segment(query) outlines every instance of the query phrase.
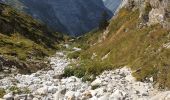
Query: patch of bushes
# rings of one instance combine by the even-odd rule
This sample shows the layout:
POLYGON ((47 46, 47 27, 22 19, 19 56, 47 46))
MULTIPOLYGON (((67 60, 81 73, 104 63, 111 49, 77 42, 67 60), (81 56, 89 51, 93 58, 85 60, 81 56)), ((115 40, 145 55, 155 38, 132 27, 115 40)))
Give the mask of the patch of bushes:
POLYGON ((77 59, 80 55, 80 51, 74 51, 76 52, 72 52, 67 55, 68 58, 71 59, 77 59))
POLYGON ((0 88, 0 98, 2 98, 5 94, 6 93, 5 90, 0 88))
POLYGON ((72 67, 67 67, 69 68, 65 68, 63 76, 66 77, 73 76, 74 74, 74 68, 72 67))
POLYGON ((8 89, 15 94, 19 94, 23 93, 28 94, 30 93, 30 90, 27 88, 26 87, 21 89, 16 86, 12 86, 8 89))
POLYGON ((8 89, 15 94, 19 94, 22 93, 21 89, 15 86, 12 86, 8 89))
POLYGON ((88 60, 84 61, 80 61, 79 64, 81 65, 75 65, 77 64, 71 65, 71 67, 66 68, 63 75, 64 77, 75 76, 79 78, 82 78, 83 81, 91 81, 95 79, 95 76, 99 75, 101 73, 105 70, 109 70, 113 68, 111 63, 108 63, 97 60, 88 60))
POLYGON ((100 87, 99 85, 94 85, 93 87, 92 85, 92 90, 94 90, 100 87))

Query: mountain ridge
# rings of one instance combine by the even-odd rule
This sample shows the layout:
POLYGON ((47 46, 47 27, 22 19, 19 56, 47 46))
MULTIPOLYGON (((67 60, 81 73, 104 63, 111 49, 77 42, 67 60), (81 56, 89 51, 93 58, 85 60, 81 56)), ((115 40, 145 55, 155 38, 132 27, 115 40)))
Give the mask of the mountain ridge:
MULTIPOLYGON (((40 2, 37 0, 27 1, 29 0, 16 0, 14 1, 18 1, 22 4, 20 8, 21 8, 26 12, 31 15, 35 18, 39 19, 50 27, 56 31, 69 34, 73 36, 78 36, 90 31, 95 28, 97 28, 102 16, 103 11, 108 13, 108 19, 110 19, 112 17, 113 13, 105 7, 103 1, 101 0, 87 0, 89 1, 81 0, 80 1, 74 0, 62 0, 57 1, 53 0, 47 1, 48 0, 43 0, 40 2)), ((11 0, 4 0, 2 1, 6 1, 8 4, 15 4, 15 2, 12 2, 8 3, 11 0)))

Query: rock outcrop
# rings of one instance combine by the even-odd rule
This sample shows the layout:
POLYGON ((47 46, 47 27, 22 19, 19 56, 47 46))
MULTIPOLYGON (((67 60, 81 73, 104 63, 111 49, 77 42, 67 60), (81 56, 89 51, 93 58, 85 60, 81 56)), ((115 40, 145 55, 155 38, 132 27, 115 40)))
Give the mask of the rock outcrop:
POLYGON ((124 8, 133 9, 131 10, 139 8, 140 10, 140 17, 144 23, 148 23, 146 24, 151 25, 159 24, 163 25, 165 29, 166 28, 169 29, 170 27, 170 8, 169 4, 170 6, 170 1, 168 0, 123 0, 122 3, 119 8, 126 7, 124 8))

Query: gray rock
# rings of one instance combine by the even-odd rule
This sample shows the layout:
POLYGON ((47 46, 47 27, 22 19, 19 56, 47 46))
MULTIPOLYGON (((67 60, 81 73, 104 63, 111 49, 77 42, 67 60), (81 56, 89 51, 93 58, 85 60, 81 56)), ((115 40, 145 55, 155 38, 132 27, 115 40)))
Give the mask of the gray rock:
POLYGON ((35 94, 40 95, 46 95, 48 92, 48 87, 44 87, 37 89, 37 91, 35 93, 35 94))
POLYGON ((18 95, 14 96, 14 100, 28 100, 27 95, 25 94, 21 94, 23 95, 18 95))
POLYGON ((102 96, 99 98, 97 99, 100 100, 109 100, 109 95, 105 94, 107 95, 102 96))
POLYGON ((40 100, 38 98, 34 98, 31 100, 40 100))
POLYGON ((54 86, 50 86, 49 88, 48 86, 48 93, 54 93, 52 94, 56 93, 57 89, 58 88, 54 86))
POLYGON ((5 95, 2 97, 6 100, 13 100, 14 98, 14 97, 12 93, 9 93, 5 95))
POLYGON ((100 86, 102 82, 98 77, 97 79, 92 82, 91 85, 94 86, 100 86))
POLYGON ((67 91, 69 92, 66 92, 65 97, 66 100, 75 100, 75 92, 71 91, 67 91))

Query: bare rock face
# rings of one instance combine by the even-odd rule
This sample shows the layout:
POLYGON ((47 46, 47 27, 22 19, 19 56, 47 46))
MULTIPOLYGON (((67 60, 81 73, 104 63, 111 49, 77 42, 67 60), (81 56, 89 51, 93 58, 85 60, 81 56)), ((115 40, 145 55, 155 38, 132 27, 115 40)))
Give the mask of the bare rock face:
POLYGON ((160 24, 165 28, 169 29, 170 27, 170 0, 122 0, 122 4, 121 4, 120 8, 124 7, 132 10, 137 9, 139 9, 140 13, 140 16, 139 16, 142 20, 142 22, 150 26, 150 25, 159 24, 160 24))
POLYGON ((164 24, 168 24, 167 21, 168 21, 167 18, 170 17, 169 14, 169 9, 170 7, 167 7, 170 5, 170 1, 168 0, 150 0, 150 4, 152 8, 152 9, 149 13, 149 24, 151 25, 159 23, 166 25, 164 24))
POLYGON ((151 25, 159 23, 163 23, 165 19, 165 12, 164 8, 160 7, 161 8, 153 8, 149 13, 149 24, 151 25))

